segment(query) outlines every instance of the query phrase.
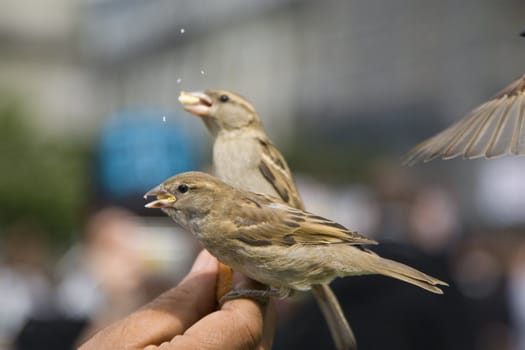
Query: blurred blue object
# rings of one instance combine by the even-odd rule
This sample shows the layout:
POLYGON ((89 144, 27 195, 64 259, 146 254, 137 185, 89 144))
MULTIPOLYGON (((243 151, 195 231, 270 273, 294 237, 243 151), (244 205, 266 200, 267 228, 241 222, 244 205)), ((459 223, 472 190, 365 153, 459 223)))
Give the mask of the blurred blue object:
POLYGON ((200 163, 198 148, 182 125, 177 122, 174 114, 145 109, 130 109, 114 113, 102 127, 99 144, 99 164, 98 173, 99 185, 106 197, 122 197, 143 193, 155 185, 169 177, 181 172, 197 169, 200 163))

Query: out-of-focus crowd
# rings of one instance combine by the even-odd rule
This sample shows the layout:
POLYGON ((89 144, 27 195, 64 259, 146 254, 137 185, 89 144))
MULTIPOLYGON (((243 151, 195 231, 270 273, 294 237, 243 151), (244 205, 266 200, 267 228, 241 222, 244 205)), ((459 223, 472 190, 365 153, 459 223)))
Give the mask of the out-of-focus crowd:
POLYGON ((124 208, 107 207, 94 212, 89 218, 77 242, 71 245, 59 259, 53 259, 53 254, 35 227, 26 226, 14 227, 7 233, 6 244, 2 246, 0 276, 0 334, 3 348, 31 349, 38 348, 69 349, 94 331, 122 317, 175 284, 189 267, 198 247, 194 241, 171 226, 166 228, 166 222, 141 218, 124 208))

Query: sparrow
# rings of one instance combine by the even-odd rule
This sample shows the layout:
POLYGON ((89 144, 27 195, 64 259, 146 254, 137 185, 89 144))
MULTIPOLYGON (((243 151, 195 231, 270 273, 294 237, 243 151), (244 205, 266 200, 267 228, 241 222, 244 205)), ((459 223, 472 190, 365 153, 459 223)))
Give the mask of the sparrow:
MULTIPOLYGON (((262 193, 274 196, 291 206, 301 210, 305 209, 304 205, 294 182, 291 171, 285 159, 266 134, 256 110, 245 98, 233 92, 224 90, 207 90, 203 92, 180 93, 179 100, 183 105, 185 110, 201 118, 213 138, 213 165, 216 176, 233 186, 244 190, 262 193)), ((312 287, 313 294, 319 305, 328 325, 337 349, 356 349, 356 340, 334 293, 327 284, 314 285, 312 287)))
POLYGON ((305 209, 293 179, 289 166, 282 155, 269 138, 263 128, 258 114, 254 107, 243 97, 233 92, 222 90, 207 90, 203 92, 181 93, 179 99, 186 111, 200 117, 212 135, 213 141, 213 165, 216 176, 227 183, 245 190, 269 194, 279 197, 285 202, 299 209, 305 209))
POLYGON ((492 158, 507 155, 525 155, 525 133, 523 120, 525 116, 525 74, 505 88, 488 101, 477 107, 468 115, 440 133, 419 144, 409 151, 403 162, 407 165, 412 165, 420 161, 426 162, 438 157, 445 159, 450 159, 460 156, 467 159, 472 159, 481 157, 492 158))
MULTIPOLYGON (((208 174, 200 172, 185 172, 170 178, 146 193, 145 198, 156 195, 156 199, 146 204, 146 208, 160 208, 177 223, 197 237, 206 249, 220 261, 251 278, 269 286, 271 294, 286 297, 294 290, 306 291, 316 284, 327 284, 338 277, 378 274, 395 278, 437 294, 444 293, 438 286, 448 286, 448 284, 401 263, 381 257, 364 246, 378 243, 331 220, 290 206, 272 196, 240 190, 208 174)), ((241 296, 269 292, 268 291, 235 291, 241 296)))

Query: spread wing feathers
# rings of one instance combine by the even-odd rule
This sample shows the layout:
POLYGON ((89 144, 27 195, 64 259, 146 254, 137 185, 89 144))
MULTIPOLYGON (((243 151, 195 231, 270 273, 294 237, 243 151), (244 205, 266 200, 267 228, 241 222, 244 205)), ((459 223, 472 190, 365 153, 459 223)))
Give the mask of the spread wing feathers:
POLYGON ((242 199, 246 205, 239 206, 236 213, 233 213, 235 229, 234 238, 245 243, 259 246, 272 245, 291 246, 297 244, 309 245, 342 244, 358 245, 369 244, 377 244, 377 242, 362 235, 352 231, 331 220, 277 203, 269 197, 264 195, 256 195, 242 199))
POLYGON ((281 198, 285 202, 291 206, 300 209, 304 209, 304 205, 300 196, 297 190, 289 168, 284 158, 277 148, 268 140, 260 138, 258 140, 262 148, 262 154, 259 165, 259 169, 266 180, 270 182, 281 198))
POLYGON ((525 107, 525 74, 504 89, 493 98, 477 108, 466 117, 442 132, 414 147, 405 158, 404 163, 411 166, 419 161, 427 162, 437 157, 445 159, 450 159, 460 156, 469 159, 484 157, 491 158, 510 154, 525 155, 525 133, 524 129, 525 107))

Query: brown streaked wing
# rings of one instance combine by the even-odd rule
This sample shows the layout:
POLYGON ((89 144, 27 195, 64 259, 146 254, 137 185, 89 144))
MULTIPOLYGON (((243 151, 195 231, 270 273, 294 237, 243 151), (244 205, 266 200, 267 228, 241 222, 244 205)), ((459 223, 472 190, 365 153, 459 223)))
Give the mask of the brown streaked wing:
POLYGON ((356 232, 352 231, 341 225, 333 221, 320 216, 308 213, 304 213, 305 221, 300 223, 300 228, 294 232, 294 237, 298 243, 307 244, 330 244, 343 243, 352 245, 373 244, 378 244, 376 241, 371 239, 356 232))
POLYGON ((290 246, 297 243, 290 236, 299 226, 296 220, 291 219, 288 215, 289 211, 294 209, 285 204, 280 204, 280 199, 261 194, 251 193, 243 197, 239 203, 243 205, 235 206, 231 213, 232 221, 232 230, 227 232, 233 232, 230 237, 244 243, 257 246, 272 245, 290 246))
POLYGON ((297 190, 289 168, 284 158, 277 148, 268 140, 258 139, 263 151, 259 165, 259 169, 266 180, 270 182, 281 198, 285 202, 291 206, 300 209, 304 209, 304 205, 300 196, 297 190))
POLYGON ((252 194, 247 200, 253 204, 238 206, 232 213, 234 218, 235 232, 231 237, 247 244, 259 246, 269 245, 271 241, 273 245, 290 246, 297 244, 311 245, 322 244, 348 244, 352 245, 377 244, 377 242, 350 230, 330 220, 278 203, 269 196, 257 194, 252 194))

